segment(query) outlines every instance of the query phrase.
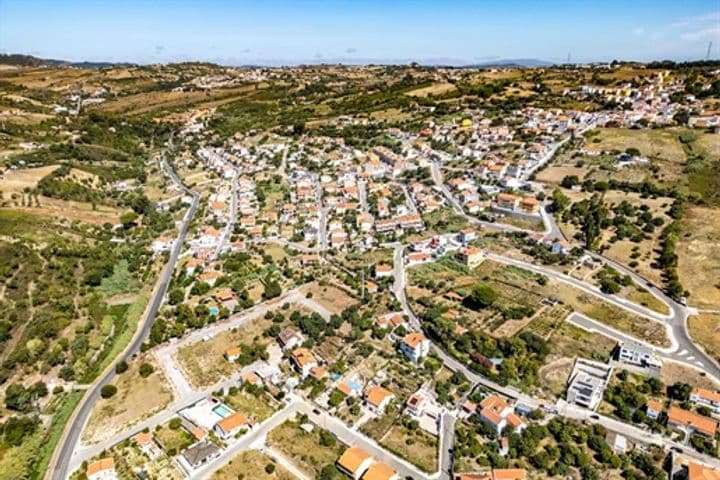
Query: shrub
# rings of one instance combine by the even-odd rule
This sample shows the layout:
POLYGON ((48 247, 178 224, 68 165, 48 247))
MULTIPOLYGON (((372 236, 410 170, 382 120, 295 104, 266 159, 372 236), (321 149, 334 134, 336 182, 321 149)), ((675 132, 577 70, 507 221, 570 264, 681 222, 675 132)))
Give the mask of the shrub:
POLYGON ((146 378, 154 372, 154 368, 151 364, 147 363, 143 363, 140 367, 139 369, 139 373, 141 377, 146 378))
POLYGON ((101 397, 105 399, 109 399, 117 393, 117 387, 113 385, 106 385, 101 388, 101 397))

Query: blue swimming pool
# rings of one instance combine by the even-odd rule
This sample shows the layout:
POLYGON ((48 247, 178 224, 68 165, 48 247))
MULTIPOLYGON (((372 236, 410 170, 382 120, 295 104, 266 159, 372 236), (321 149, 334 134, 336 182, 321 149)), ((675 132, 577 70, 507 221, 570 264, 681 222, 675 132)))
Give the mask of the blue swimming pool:
POLYGON ((213 408, 213 412, 222 418, 225 418, 232 414, 232 410, 231 410, 226 406, 222 404, 220 404, 213 408))
POLYGON ((218 308, 213 306, 209 308, 209 313, 214 316, 218 315, 219 311, 219 309, 218 308))

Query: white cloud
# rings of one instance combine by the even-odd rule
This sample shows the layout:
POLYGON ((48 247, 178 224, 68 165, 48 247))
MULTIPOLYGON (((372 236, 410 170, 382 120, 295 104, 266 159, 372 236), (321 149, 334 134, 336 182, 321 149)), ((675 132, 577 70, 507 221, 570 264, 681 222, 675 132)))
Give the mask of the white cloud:
POLYGON ((645 34, 645 29, 642 27, 637 27, 632 30, 632 33, 637 36, 641 36, 645 34))
POLYGON ((713 39, 720 38, 720 26, 714 26, 716 27, 707 28, 691 32, 687 32, 680 35, 683 40, 690 41, 696 41, 704 39, 713 39))
POLYGON ((720 22, 720 11, 715 11, 717 12, 713 12, 697 16, 687 17, 677 22, 675 22, 670 26, 678 28, 683 27, 697 26, 702 24, 715 23, 720 22))

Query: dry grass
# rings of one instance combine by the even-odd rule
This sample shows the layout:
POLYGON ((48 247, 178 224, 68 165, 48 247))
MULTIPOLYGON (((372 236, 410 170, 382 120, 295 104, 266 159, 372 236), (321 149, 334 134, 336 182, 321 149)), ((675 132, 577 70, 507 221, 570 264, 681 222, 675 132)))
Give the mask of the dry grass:
POLYGON ((235 410, 243 413, 258 423, 262 422, 271 416, 275 411, 268 399, 263 396, 257 397, 247 392, 240 390, 234 395, 228 395, 223 398, 223 401, 235 410))
POLYGON ((708 354, 712 356, 720 362, 720 315, 706 314, 701 314, 688 317, 688 322, 690 334, 694 340, 702 346, 708 354))
POLYGON ((6 198, 9 198, 9 194, 16 192, 21 192, 27 188, 31 189, 36 187, 39 180, 56 170, 60 165, 50 165, 41 167, 25 169, 13 170, 8 171, 4 176, 0 178, 0 189, 4 194, 6 198))
POLYGON ((414 97, 426 97, 430 95, 441 95, 448 92, 455 91, 456 87, 450 83, 437 83, 430 86, 409 91, 406 95, 414 97))
POLYGON ((207 341, 200 341, 179 349, 176 355, 178 363, 191 384, 196 388, 208 387, 240 370, 241 366, 234 362, 227 361, 223 355, 230 348, 235 347, 242 343, 251 344, 255 338, 267 344, 270 340, 262 337, 262 332, 270 326, 272 322, 263 318, 258 318, 240 327, 222 332, 207 341))
POLYGON ((688 383, 694 387, 703 388, 714 390, 720 389, 720 385, 709 378, 702 372, 698 370, 672 362, 665 362, 661 368, 660 379, 667 385, 671 385, 678 382, 688 383))
POLYGON ((347 308, 358 303, 357 299, 351 296, 343 290, 332 285, 320 286, 316 281, 301 287, 300 291, 304 294, 312 293, 312 300, 316 302, 334 314, 339 314, 347 308))
POLYGON ((437 469, 437 451, 438 447, 437 438, 420 429, 411 431, 401 425, 394 425, 380 442, 383 446, 427 472, 435 472, 437 469))
POLYGON ((624 151, 628 148, 637 148, 644 156, 666 160, 679 164, 685 163, 686 156, 678 139, 678 132, 671 129, 648 129, 634 130, 618 128, 605 128, 596 130, 600 133, 589 143, 592 145, 605 150, 613 150, 624 151), (601 140, 596 143, 595 139, 601 140))
POLYGON ((242 478, 257 480, 293 480, 295 477, 288 472, 270 458, 255 450, 249 450, 240 453, 235 457, 225 466, 213 474, 211 480, 236 480, 242 478), (269 464, 275 465, 275 469, 273 473, 266 473, 265 466, 269 464))
POLYGON ((537 181, 555 184, 560 184, 565 176, 575 175, 582 181, 584 177, 589 171, 589 169, 585 167, 565 166, 551 166, 538 172, 536 177, 537 181))
POLYGON ((95 405, 82 437, 84 443, 97 443, 135 424, 145 418, 149 417, 169 404, 172 400, 173 396, 167 381, 158 365, 152 361, 150 357, 140 358, 130 363, 129 368, 126 372, 115 377, 112 383, 118 389, 116 395, 108 399, 99 399, 95 405), (151 363, 155 368, 155 372, 146 378, 142 378, 139 373, 139 367, 143 362, 151 363))
POLYGON ((294 464, 311 478, 319 478, 322 468, 330 464, 334 464, 345 448, 339 443, 332 447, 324 447, 320 441, 320 430, 316 427, 312 432, 307 433, 300 429, 297 422, 287 421, 273 430, 268 434, 267 441, 270 446, 278 450, 292 460, 294 464))
POLYGON ((720 308, 720 222, 718 218, 720 210, 694 206, 687 209, 683 222, 682 235, 679 239, 677 247, 678 259, 678 272, 681 283, 690 292, 689 303, 699 308, 720 308))

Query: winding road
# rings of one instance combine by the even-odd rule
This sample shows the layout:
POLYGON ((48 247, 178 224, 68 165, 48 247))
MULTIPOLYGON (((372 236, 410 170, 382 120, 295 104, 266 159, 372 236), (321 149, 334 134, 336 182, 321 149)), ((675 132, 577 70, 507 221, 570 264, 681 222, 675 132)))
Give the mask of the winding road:
MULTIPOLYGON (((188 189, 181 181, 167 160, 167 150, 161 163, 163 169, 178 187, 193 198, 192 202, 183 219, 181 227, 166 264, 156 283, 150 302, 144 317, 128 347, 118 359, 128 359, 138 352, 142 344, 149 335, 152 325, 161 305, 168 288, 173 271, 181 251, 191 222, 197 210, 199 202, 199 194, 188 189)), ((80 402, 66 426, 62 437, 59 442, 60 447, 56 449, 45 476, 49 480, 64 480, 70 475, 68 469, 73 454, 79 442, 80 435, 89 417, 94 405, 100 397, 100 392, 103 386, 109 384, 116 374, 114 365, 118 362, 113 362, 90 388, 80 402)))

